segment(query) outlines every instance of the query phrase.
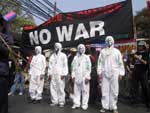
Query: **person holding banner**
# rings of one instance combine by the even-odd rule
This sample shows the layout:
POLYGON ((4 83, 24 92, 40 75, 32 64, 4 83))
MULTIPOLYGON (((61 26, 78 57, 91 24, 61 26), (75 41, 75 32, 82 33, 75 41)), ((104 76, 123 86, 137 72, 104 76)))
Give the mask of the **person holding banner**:
POLYGON ((31 102, 35 104, 40 103, 41 99, 42 99, 42 95, 44 83, 44 78, 46 66, 46 59, 44 55, 42 55, 42 48, 40 46, 36 46, 35 49, 35 54, 32 59, 30 65, 29 73, 30 77, 29 86, 29 92, 31 100, 31 102))
POLYGON ((60 107, 64 107, 65 101, 65 76, 67 76, 68 72, 68 62, 67 57, 62 51, 61 53, 62 47, 63 46, 59 43, 55 43, 54 48, 54 52, 50 57, 49 62, 48 73, 48 77, 50 81, 50 86, 51 102, 53 102, 49 105, 54 106, 59 105, 60 107))
POLYGON ((91 72, 91 62, 89 56, 85 55, 85 46, 83 44, 79 44, 81 45, 78 45, 77 50, 77 54, 74 58, 72 62, 72 70, 71 75, 73 80, 74 86, 74 87, 73 104, 72 109, 75 109, 80 107, 80 104, 83 110, 87 110, 88 106, 90 86, 90 82, 89 82, 91 78, 90 74, 91 72), (82 97, 82 103, 80 102, 81 100, 81 95, 82 97))
POLYGON ((114 113, 118 113, 117 106, 117 102, 119 90, 119 79, 121 79, 123 75, 124 77, 125 71, 124 66, 121 53, 120 52, 118 49, 114 48, 114 40, 112 36, 107 36, 105 40, 106 46, 106 48, 102 49, 99 56, 98 60, 97 71, 99 78, 101 81, 102 99, 101 98, 102 105, 102 109, 99 111, 102 113, 106 112, 108 110, 112 110, 113 112, 114 113))
POLYGON ((13 45, 13 37, 9 34, 7 26, 8 24, 4 19, 2 15, 0 13, 0 113, 8 113, 8 86, 9 70, 9 60, 10 46, 13 45))

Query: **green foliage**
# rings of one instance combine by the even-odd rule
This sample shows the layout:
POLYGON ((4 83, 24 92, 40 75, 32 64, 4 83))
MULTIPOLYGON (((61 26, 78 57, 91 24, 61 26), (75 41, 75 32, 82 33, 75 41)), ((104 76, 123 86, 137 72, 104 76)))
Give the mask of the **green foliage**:
POLYGON ((23 26, 26 25, 35 25, 34 20, 32 15, 27 13, 23 11, 22 11, 21 7, 21 3, 16 0, 1 0, 0 5, 0 12, 3 16, 4 15, 12 11, 16 12, 17 13, 17 17, 14 21, 10 22, 10 26, 9 31, 17 33, 21 33, 22 29, 23 26))
POLYGON ((16 1, 16 2, 18 5, 19 6, 14 6, 14 3, 13 5, 11 0, 2 0, 0 3, 0 13, 4 15, 11 11, 13 11, 20 15, 21 13, 20 7, 20 3, 16 1))
POLYGON ((137 13, 137 14, 134 19, 136 26, 137 34, 138 38, 150 38, 150 11, 148 15, 148 11, 145 7, 144 9, 137 13))
POLYGON ((28 19, 20 17, 17 17, 11 26, 11 27, 13 31, 14 32, 21 33, 22 31, 22 27, 25 25, 34 25, 36 24, 32 21, 31 21, 28 19))

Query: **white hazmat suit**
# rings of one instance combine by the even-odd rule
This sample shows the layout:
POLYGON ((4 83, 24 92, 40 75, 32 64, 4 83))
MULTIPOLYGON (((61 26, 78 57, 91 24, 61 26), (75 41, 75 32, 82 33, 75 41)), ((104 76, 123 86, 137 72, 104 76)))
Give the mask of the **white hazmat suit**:
MULTIPOLYGON (((122 56, 119 50, 115 48, 114 47, 114 40, 112 36, 107 36, 105 42, 107 47, 101 50, 98 60, 97 73, 102 76, 102 87, 101 85, 102 93, 102 98, 101 100, 103 109, 110 110, 117 110, 117 102, 119 90, 119 77, 124 75, 125 73, 124 65, 122 60, 122 56)), ((113 112, 116 113, 118 112, 113 112)))
POLYGON ((60 104, 58 105, 63 106, 65 103, 65 90, 64 92, 65 85, 65 81, 64 77, 67 76, 68 72, 68 63, 67 56, 63 53, 61 51, 62 47, 60 43, 55 43, 55 48, 54 46, 55 51, 50 57, 49 61, 48 74, 50 79, 51 77, 50 86, 51 100, 52 104, 50 105, 55 105, 60 104))
POLYGON ((74 91, 73 100, 74 106, 73 104, 72 109, 74 109, 80 107, 81 104, 82 109, 85 110, 88 108, 89 92, 89 80, 91 79, 90 75, 91 71, 91 62, 89 56, 85 55, 85 46, 83 44, 79 44, 81 45, 78 45, 77 50, 78 51, 76 56, 74 58, 72 62, 72 71, 71 75, 74 82, 74 91), (82 101, 81 98, 81 94, 82 96, 82 101))
POLYGON ((35 49, 35 51, 36 55, 34 56, 33 57, 31 61, 30 66, 29 72, 30 78, 29 90, 30 96, 32 100, 40 100, 42 99, 42 95, 44 83, 44 77, 46 66, 46 61, 45 56, 41 54, 42 50, 40 46, 36 46, 35 49))

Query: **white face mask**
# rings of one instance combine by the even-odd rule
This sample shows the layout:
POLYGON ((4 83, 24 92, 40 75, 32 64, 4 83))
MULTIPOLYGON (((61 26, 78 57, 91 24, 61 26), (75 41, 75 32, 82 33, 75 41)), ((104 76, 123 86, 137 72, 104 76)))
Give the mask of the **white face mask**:
POLYGON ((36 48, 35 53, 36 55, 40 53, 39 52, 36 48))
POLYGON ((78 52, 80 55, 84 54, 85 51, 84 48, 79 48, 78 52))
POLYGON ((113 43, 111 40, 107 40, 106 42, 106 46, 110 47, 114 44, 113 43))
POLYGON ((54 48, 56 53, 60 50, 58 49, 60 48, 56 47, 54 48))
POLYGON ((36 55, 41 54, 41 48, 40 47, 36 47, 35 49, 35 53, 36 55))
POLYGON ((57 53, 62 50, 60 49, 62 48, 61 45, 62 44, 56 43, 54 47, 55 52, 57 53))
POLYGON ((81 55, 85 53, 85 46, 82 44, 81 44, 77 47, 78 51, 78 54, 81 55))
POLYGON ((109 36, 107 37, 106 38, 105 43, 107 47, 110 47, 114 45, 114 41, 113 37, 109 36))

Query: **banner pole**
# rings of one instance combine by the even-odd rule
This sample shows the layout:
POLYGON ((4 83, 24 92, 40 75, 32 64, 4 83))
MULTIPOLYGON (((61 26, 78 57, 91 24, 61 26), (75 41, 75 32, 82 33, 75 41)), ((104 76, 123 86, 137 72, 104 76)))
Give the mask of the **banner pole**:
POLYGON ((133 26, 132 32, 134 35, 134 37, 131 37, 135 39, 137 38, 136 31, 136 23, 134 22, 133 9, 132 0, 128 0, 128 1, 131 6, 131 11, 130 9, 132 16, 132 28, 133 26))

